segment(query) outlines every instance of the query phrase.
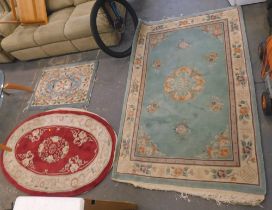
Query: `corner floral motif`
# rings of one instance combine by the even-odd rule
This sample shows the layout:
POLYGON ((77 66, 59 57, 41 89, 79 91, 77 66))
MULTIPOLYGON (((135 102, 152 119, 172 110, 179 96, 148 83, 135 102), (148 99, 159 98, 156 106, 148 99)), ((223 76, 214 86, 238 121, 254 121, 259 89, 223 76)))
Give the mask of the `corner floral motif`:
POLYGON ((209 159, 226 159, 232 156, 232 143, 229 137, 229 130, 227 129, 223 132, 222 132, 215 136, 215 140, 210 143, 211 144, 206 147, 206 151, 205 152, 201 157, 205 157, 209 159))
POLYGON ((191 44, 183 39, 179 42, 178 47, 178 48, 182 49, 186 49, 190 47, 191 45, 191 44))
POLYGON ((220 99, 219 97, 213 96, 209 105, 209 109, 214 112, 218 112, 222 110, 224 106, 224 105, 220 99))
POLYGON ((211 24, 202 26, 201 29, 202 31, 207 33, 216 38, 216 39, 220 39, 218 40, 223 41, 223 33, 224 33, 222 24, 220 23, 214 23, 216 24, 211 24))
POLYGON ((246 71, 240 68, 235 68, 235 74, 236 80, 238 84, 239 85, 243 87, 245 87, 247 83, 247 78, 246 71))
POLYGON ((70 158, 69 157, 68 163, 59 171, 63 173, 64 172, 74 173, 80 170, 85 166, 88 161, 82 160, 80 159, 78 155, 75 156, 70 158))
POLYGON ((74 140, 73 141, 73 143, 76 145, 81 146, 85 143, 90 141, 94 141, 95 139, 95 137, 91 134, 84 131, 82 130, 75 129, 71 130, 74 140))
POLYGON ((167 76, 164 82, 164 90, 173 100, 181 102, 185 102, 191 100, 204 89, 205 81, 204 77, 198 72, 188 67, 184 66, 174 71, 167 76))
POLYGON ((250 121, 250 109, 248 104, 247 101, 243 100, 241 100, 238 106, 239 106, 239 120, 244 122, 245 124, 249 119, 250 121))
POLYGON ((153 48, 157 47, 160 43, 166 39, 166 33, 157 33, 159 34, 154 34, 150 35, 150 47, 153 48))
POLYGON ((147 134, 144 131, 140 130, 138 135, 136 149, 136 153, 141 156, 149 156, 155 157, 153 156, 160 157, 164 155, 159 151, 159 150, 158 146, 152 142, 151 137, 147 134))
POLYGON ((148 113, 152 113, 156 112, 159 108, 159 104, 155 102, 153 102, 149 104, 146 108, 146 109, 148 113))

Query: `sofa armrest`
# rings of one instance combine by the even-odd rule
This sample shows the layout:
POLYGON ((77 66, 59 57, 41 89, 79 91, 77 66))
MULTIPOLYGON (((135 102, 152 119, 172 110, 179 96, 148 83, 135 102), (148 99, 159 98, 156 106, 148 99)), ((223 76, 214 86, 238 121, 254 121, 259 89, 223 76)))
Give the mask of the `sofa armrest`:
POLYGON ((1 44, 2 44, 2 40, 3 38, 0 34, 0 64, 4 63, 8 63, 13 61, 14 59, 15 58, 8 53, 3 50, 1 44))
MULTIPOLYGON (((16 24, 12 24, 14 23, 9 24, 5 23, 1 23, 0 26, 0 35, 4 37, 7 37, 9 35, 16 29, 19 24, 20 23, 16 24)), ((8 13, 0 18, 0 21, 14 21, 13 16, 11 12, 8 13)))

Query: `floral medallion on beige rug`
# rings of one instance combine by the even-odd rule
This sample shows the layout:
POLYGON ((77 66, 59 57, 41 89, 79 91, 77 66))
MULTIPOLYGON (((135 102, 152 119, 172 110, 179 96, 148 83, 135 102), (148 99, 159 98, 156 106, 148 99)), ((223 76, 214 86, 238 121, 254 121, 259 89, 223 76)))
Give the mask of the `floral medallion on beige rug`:
POLYGON ((113 179, 120 182, 130 183, 138 187, 157 190, 174 191, 203 197, 229 203, 256 205, 264 200, 266 189, 263 160, 254 86, 242 14, 240 8, 229 8, 221 10, 208 12, 188 17, 149 23, 140 21, 135 39, 122 118, 119 135, 119 144, 113 174, 113 179))
POLYGON ((31 99, 30 105, 30 109, 46 109, 54 107, 63 106, 78 106, 85 105, 89 102, 97 67, 97 62, 93 61, 95 62, 81 63, 51 67, 47 69, 43 70, 40 80, 38 82, 33 95, 31 99))

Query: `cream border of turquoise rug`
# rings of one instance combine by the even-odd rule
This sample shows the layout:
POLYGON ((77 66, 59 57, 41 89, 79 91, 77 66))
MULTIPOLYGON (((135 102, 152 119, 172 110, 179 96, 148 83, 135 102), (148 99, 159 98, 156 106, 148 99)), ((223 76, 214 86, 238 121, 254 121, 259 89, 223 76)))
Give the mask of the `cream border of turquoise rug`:
POLYGON ((192 17, 202 15, 211 14, 216 12, 225 11, 233 9, 237 9, 239 13, 240 18, 241 32, 242 32, 246 63, 247 67, 248 78, 250 86, 252 107, 253 113, 253 117, 255 126, 256 146, 256 153, 258 157, 258 163, 260 174, 259 173, 260 183, 259 187, 246 186, 245 189, 256 189, 257 193, 250 193, 244 192, 240 189, 239 185, 233 187, 231 191, 224 190, 228 183, 220 183, 220 190, 218 187, 216 190, 216 183, 210 183, 210 187, 205 187, 202 182, 203 189, 201 186, 201 183, 196 184, 195 182, 190 181, 186 181, 186 185, 177 187, 174 183, 170 181, 164 184, 147 183, 149 178, 145 179, 134 175, 129 175, 119 174, 117 171, 117 164, 119 155, 119 151, 122 134, 122 130, 124 122, 124 115, 126 108, 127 100, 130 84, 130 79, 132 75, 132 68, 137 44, 137 40, 141 25, 143 23, 150 25, 151 24, 165 23, 167 21, 181 20, 187 17, 166 20, 155 22, 146 22, 140 21, 137 32, 135 37, 131 59, 127 86, 126 93, 124 101, 123 113, 120 126, 119 136, 116 157, 113 172, 112 179, 119 182, 129 183, 134 185, 136 187, 140 187, 153 190, 175 191, 187 194, 199 196, 208 199, 213 199, 217 201, 236 204, 257 205, 263 201, 266 193, 266 189, 264 167, 261 144, 261 140, 259 122, 257 114, 257 108, 254 84, 246 36, 243 18, 242 11, 240 7, 229 7, 231 8, 219 9, 221 10, 210 11, 194 15, 188 17, 192 17), (129 178, 133 176, 138 180, 136 182, 129 178))

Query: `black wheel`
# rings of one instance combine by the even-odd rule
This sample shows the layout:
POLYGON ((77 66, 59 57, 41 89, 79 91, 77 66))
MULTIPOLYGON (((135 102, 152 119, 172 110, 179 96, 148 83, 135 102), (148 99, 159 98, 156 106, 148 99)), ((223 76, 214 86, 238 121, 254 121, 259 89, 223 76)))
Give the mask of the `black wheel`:
POLYGON ((92 9, 90 17, 90 24, 92 33, 95 40, 97 44, 103 51, 111 56, 119 58, 125 57, 131 54, 132 45, 134 36, 138 23, 138 19, 136 14, 134 10, 127 1, 123 0, 113 0, 118 9, 118 12, 121 18, 117 18, 112 8, 109 4, 109 0, 97 0, 92 9), (110 27, 112 32, 118 37, 114 44, 110 42, 109 33, 105 33, 110 27))
POLYGON ((265 41, 264 41, 260 42, 260 43, 258 47, 259 60, 260 59, 262 61, 264 57, 265 45, 265 41))
POLYGON ((262 106, 263 113, 266 115, 271 115, 272 113, 272 103, 269 92, 268 91, 264 91, 262 94, 261 102, 262 106))

